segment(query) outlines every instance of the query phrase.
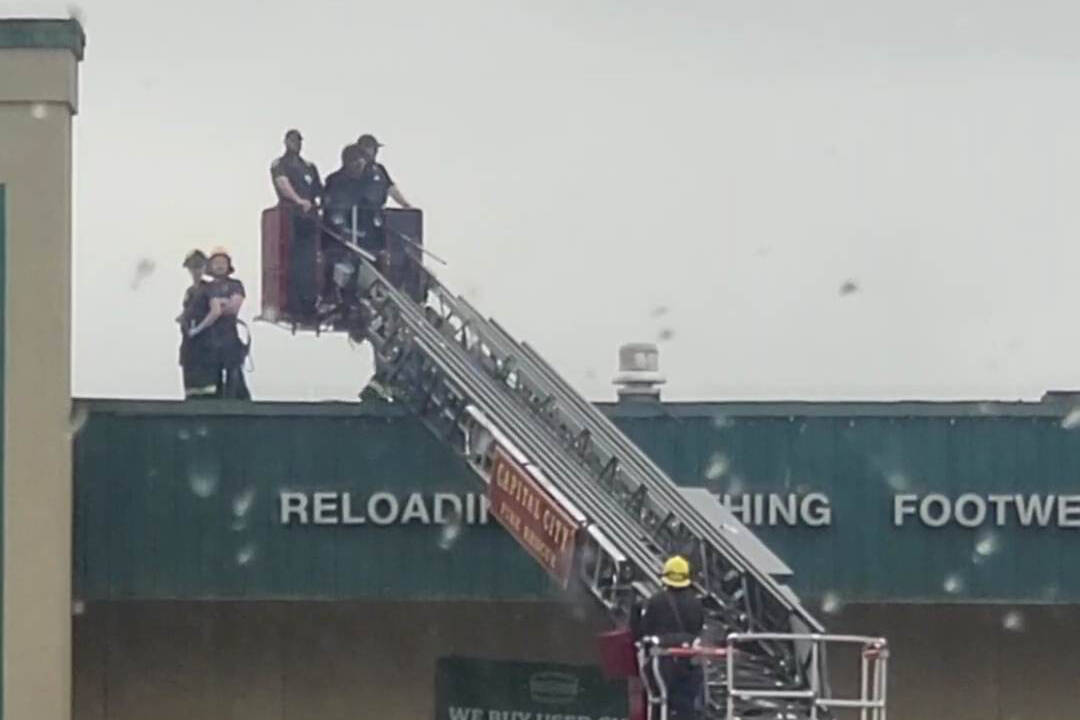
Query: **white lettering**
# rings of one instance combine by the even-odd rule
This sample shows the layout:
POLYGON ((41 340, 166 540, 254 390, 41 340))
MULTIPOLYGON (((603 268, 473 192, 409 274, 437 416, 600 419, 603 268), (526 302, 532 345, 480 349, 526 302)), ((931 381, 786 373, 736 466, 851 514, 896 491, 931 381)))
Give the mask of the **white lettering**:
POLYGON ((431 520, 427 509, 425 505, 423 496, 419 493, 414 493, 409 496, 405 508, 400 520, 401 524, 406 524, 415 519, 424 525, 430 524, 431 520))
POLYGON ((957 523, 964 527, 971 528, 979 526, 985 519, 987 512, 987 505, 985 500, 981 497, 975 494, 968 493, 960 496, 957 500, 955 506, 955 516, 957 523), (974 516, 964 511, 964 508, 974 506, 975 510, 974 516))
POLYGON ((480 495, 480 511, 479 524, 486 525, 489 521, 489 517, 490 501, 486 495, 480 495))
POLYGON ((903 526, 904 522, 904 517, 908 515, 915 515, 916 511, 915 503, 918 498, 916 494, 898 494, 894 496, 894 511, 893 515, 894 525, 898 527, 903 526))
POLYGON ((1080 527, 1080 495, 1065 495, 1057 497, 1058 511, 1058 523, 1059 527, 1067 527, 1071 528, 1080 527))
POLYGON ((952 511, 951 504, 946 496, 936 493, 927 495, 923 498, 920 504, 919 511, 920 518, 923 523, 931 527, 941 527, 948 523, 951 517, 952 511), (931 507, 936 504, 940 507, 940 513, 935 517, 931 517, 931 507))
POLYGON ((469 720, 471 713, 471 709, 454 706, 450 706, 448 708, 450 720, 469 720))
POLYGON ((1015 495, 1019 521, 1022 526, 1029 526, 1033 519, 1037 520, 1039 526, 1044 527, 1048 524, 1055 502, 1055 495, 1049 495, 1042 499, 1037 495, 1030 495, 1026 504, 1023 495, 1015 495))
POLYGON ((352 500, 351 493, 346 492, 342 494, 342 522, 346 525, 355 525, 362 524, 366 521, 363 516, 354 516, 352 513, 352 500))
POLYGON ((773 494, 769 496, 769 525, 776 525, 779 518, 783 518, 784 522, 789 526, 794 526, 798 523, 797 497, 793 494, 789 494, 785 497, 773 494))
POLYGON ((397 499, 393 494, 386 492, 380 492, 372 495, 369 499, 367 506, 367 516, 375 525, 386 526, 394 523, 397 519, 399 511, 399 504, 397 499), (378 512, 380 503, 386 505, 387 512, 383 513, 378 512))
POLYGON ((831 526, 831 507, 827 496, 822 493, 810 493, 803 498, 801 503, 800 512, 803 522, 807 525, 813 527, 831 526))
POLYGON ((754 525, 762 525, 764 522, 764 498, 761 494, 753 496, 754 506, 754 525))
POLYGON ((313 494, 314 514, 314 523, 323 525, 337 523, 337 519, 334 515, 337 509, 337 494, 330 492, 317 492, 313 494))
POLYGON ((307 494, 300 492, 292 492, 284 491, 280 493, 280 522, 285 525, 290 524, 290 518, 296 514, 299 524, 307 524, 309 520, 307 511, 308 499, 307 494))
POLYGON ((1006 524, 1006 508, 1009 503, 1013 502, 1013 496, 1009 495, 992 494, 988 496, 988 501, 995 506, 995 522, 997 526, 1002 527, 1006 524))
POLYGON ((434 507, 433 518, 435 523, 441 524, 454 521, 460 521, 462 514, 462 502, 460 497, 456 495, 448 493, 436 493, 434 497, 434 507), (448 503, 452 509, 448 516, 445 509, 448 503))
POLYGON ((732 496, 728 494, 723 495, 723 502, 728 511, 735 515, 742 524, 747 525, 751 524, 750 511, 751 496, 744 494, 739 496, 739 506, 736 508, 732 503, 732 496))

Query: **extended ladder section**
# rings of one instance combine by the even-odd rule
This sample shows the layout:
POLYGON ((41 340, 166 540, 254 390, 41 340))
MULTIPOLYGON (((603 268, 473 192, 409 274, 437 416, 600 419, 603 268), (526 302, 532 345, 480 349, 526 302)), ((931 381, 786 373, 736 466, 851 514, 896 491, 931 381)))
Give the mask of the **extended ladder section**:
POLYGON ((407 406, 444 442, 458 452, 489 487, 493 514, 565 588, 574 574, 617 622, 625 622, 634 606, 656 591, 664 558, 677 553, 689 558, 694 569, 694 586, 705 603, 709 643, 721 645, 731 633, 744 633, 736 677, 726 677, 726 665, 707 681, 708 710, 722 718, 732 702, 740 716, 783 713, 792 718, 811 717, 820 707, 806 698, 814 682, 819 694, 828 696, 824 655, 796 636, 824 631, 754 547, 755 539, 743 528, 722 528, 709 521, 670 478, 600 412, 568 385, 537 353, 446 289, 429 273, 424 303, 396 288, 369 263, 361 261, 356 287, 364 318, 364 334, 374 347, 378 380, 392 390, 394 400, 407 406), (739 697, 727 697, 731 683, 741 689, 739 697))

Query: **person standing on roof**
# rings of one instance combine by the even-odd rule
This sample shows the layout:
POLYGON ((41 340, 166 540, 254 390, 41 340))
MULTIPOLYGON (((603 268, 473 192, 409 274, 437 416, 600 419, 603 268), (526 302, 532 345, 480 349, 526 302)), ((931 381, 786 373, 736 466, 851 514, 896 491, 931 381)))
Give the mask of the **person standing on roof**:
POLYGON ((243 374, 243 364, 247 356, 248 347, 241 340, 238 333, 238 315, 245 298, 244 286, 240 281, 231 277, 235 271, 228 251, 219 247, 212 251, 208 260, 208 269, 211 280, 204 290, 209 306, 208 314, 189 331, 189 338, 197 338, 205 333, 211 365, 211 373, 217 389, 215 394, 217 398, 251 400, 243 374))
POLYGON ((218 388, 213 376, 212 364, 205 336, 189 337, 189 331, 209 314, 209 299, 205 291, 209 284, 205 277, 207 257, 201 250, 193 250, 184 258, 183 267, 191 273, 192 283, 185 292, 182 304, 182 311, 176 319, 181 331, 181 342, 179 356, 179 362, 182 369, 182 380, 186 399, 197 399, 214 397, 218 388))
POLYGON ((287 311, 293 320, 308 320, 314 315, 317 292, 318 219, 317 204, 323 190, 317 167, 301 157, 302 137, 298 130, 292 129, 285 134, 285 153, 272 162, 271 173, 274 188, 279 200, 279 207, 286 213, 291 232, 289 259, 289 287, 287 311))
MULTIPOLYGON (((663 588, 651 596, 638 616, 632 616, 632 631, 636 639, 655 636, 663 647, 691 645, 701 633, 704 625, 704 612, 702 604, 692 586, 690 564, 684 557, 676 555, 665 561, 661 578, 663 588)), ((661 659, 660 667, 668 692, 669 716, 676 720, 696 717, 703 690, 703 671, 687 658, 667 658, 661 659)))

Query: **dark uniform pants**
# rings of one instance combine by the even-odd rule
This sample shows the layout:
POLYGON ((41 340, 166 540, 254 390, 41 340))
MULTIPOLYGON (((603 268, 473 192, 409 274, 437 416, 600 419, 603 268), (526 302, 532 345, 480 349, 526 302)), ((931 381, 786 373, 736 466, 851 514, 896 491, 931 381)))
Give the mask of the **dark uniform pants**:
POLYGON ((667 688, 669 719, 674 720, 690 720, 699 717, 699 708, 702 702, 704 675, 702 667, 692 664, 688 658, 669 658, 661 658, 660 671, 667 688))
POLYGON ((218 392, 218 383, 215 374, 215 363, 205 342, 200 339, 191 339, 183 336, 181 343, 180 360, 185 399, 206 399, 216 397, 218 392))

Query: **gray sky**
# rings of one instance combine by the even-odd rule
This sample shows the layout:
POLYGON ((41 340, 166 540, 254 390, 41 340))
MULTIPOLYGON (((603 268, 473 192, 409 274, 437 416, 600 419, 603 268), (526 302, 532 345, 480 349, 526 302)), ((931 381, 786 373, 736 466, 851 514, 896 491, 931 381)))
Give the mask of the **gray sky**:
MULTIPOLYGON (((1080 337, 1073 308, 1080 221, 1073 199, 1080 180, 1078 7, 1070 2, 1026 3, 952 0, 775 2, 593 0, 516 2, 337 2, 92 0, 81 5, 88 39, 75 146, 76 184, 74 391, 89 396, 179 397, 175 316, 186 278, 178 263, 189 247, 228 244, 249 290, 248 317, 258 310, 258 212, 273 202, 267 169, 290 125, 305 131, 305 153, 325 174, 335 168, 341 145, 370 130, 386 143, 382 158, 408 197, 425 209, 427 244, 451 262, 441 277, 538 349, 591 399, 611 398, 617 345, 673 333, 660 347, 670 399, 1037 397, 1044 389, 1080 386, 1080 337), (156 270, 133 288, 137 264, 147 258, 156 270)), ((341 338, 293 338, 272 327, 257 327, 251 385, 258 398, 353 398, 370 371, 369 349, 350 349, 341 338)), ((61 3, 7 5, 16 11, 65 12, 61 3)))

